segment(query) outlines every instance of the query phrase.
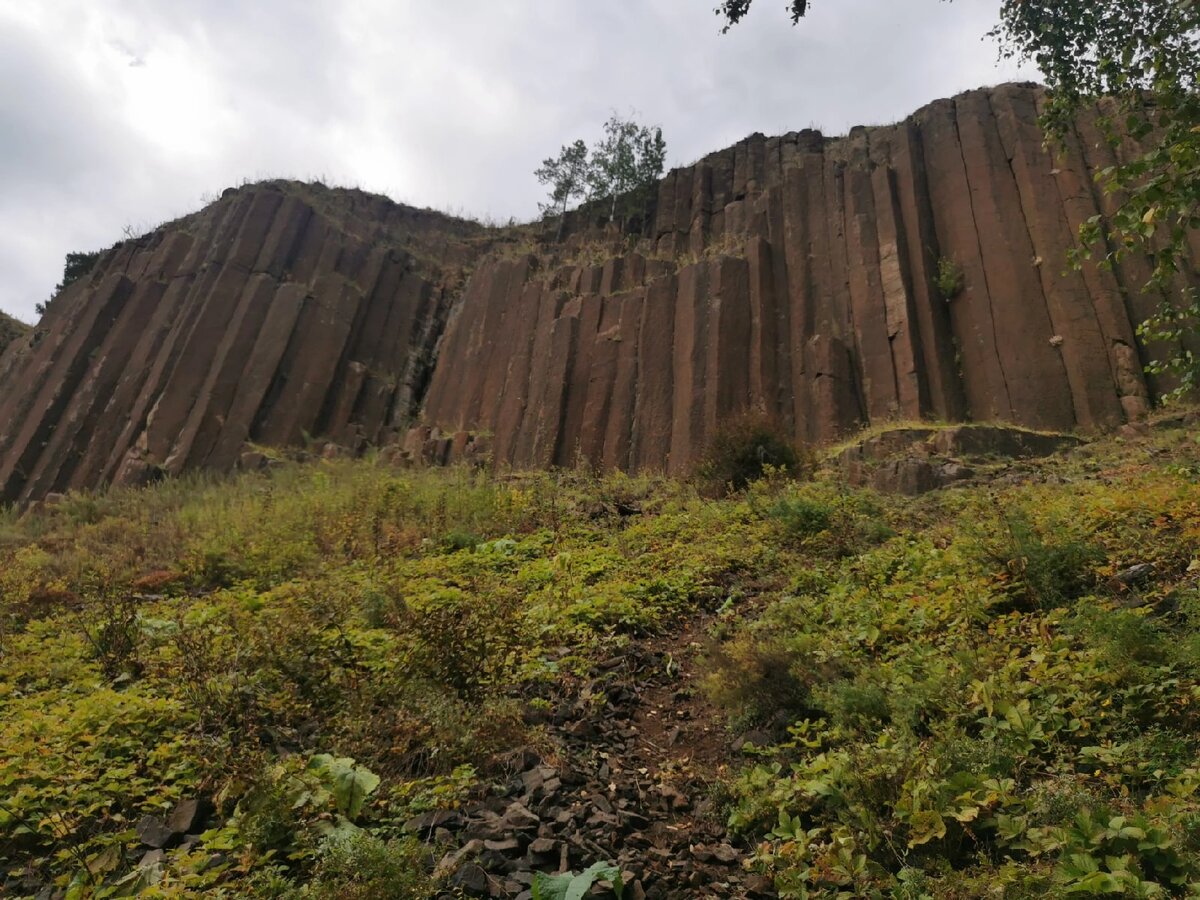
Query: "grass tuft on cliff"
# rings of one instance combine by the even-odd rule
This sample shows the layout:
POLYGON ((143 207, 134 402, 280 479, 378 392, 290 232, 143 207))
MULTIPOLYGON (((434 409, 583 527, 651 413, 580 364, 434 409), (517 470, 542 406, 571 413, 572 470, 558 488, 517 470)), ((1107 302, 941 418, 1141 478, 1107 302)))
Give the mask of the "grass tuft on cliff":
POLYGON ((429 896, 435 889, 422 849, 401 827, 414 813, 456 805, 499 772, 515 747, 556 752, 540 712, 600 661, 700 620, 709 628, 704 682, 730 736, 753 735, 718 790, 729 825, 784 897, 1046 895, 1082 893, 1182 894, 1200 875, 1200 447, 1182 427, 1137 443, 1098 442, 1036 467, 1031 482, 944 491, 915 500, 884 497, 825 478, 801 483, 773 474, 740 492, 708 500, 690 484, 648 476, 549 473, 495 477, 468 470, 398 470, 374 459, 285 464, 228 480, 194 476, 144 489, 73 495, 31 514, 0 513, 0 893, 32 896, 49 884, 78 896, 385 896, 429 896), (147 865, 138 829, 145 816, 162 819, 185 798, 202 798, 212 809, 196 840, 174 845, 147 865))
POLYGON ((20 321, 0 311, 0 354, 6 349, 10 343, 30 333, 31 327, 20 321))

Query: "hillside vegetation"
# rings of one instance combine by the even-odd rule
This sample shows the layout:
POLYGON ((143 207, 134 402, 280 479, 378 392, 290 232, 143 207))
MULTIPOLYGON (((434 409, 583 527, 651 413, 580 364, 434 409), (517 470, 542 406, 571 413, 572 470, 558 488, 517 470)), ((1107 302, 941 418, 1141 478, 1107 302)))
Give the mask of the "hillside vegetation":
MULTIPOLYGON (((1096 442, 1031 467, 1027 477, 902 500, 844 486, 831 473, 796 481, 779 472, 713 500, 691 483, 648 477, 394 469, 382 460, 287 462, 230 480, 180 479, 142 490, 66 496, 32 513, 0 512, 0 895, 426 897, 472 889, 443 859, 451 832, 413 829, 414 818, 466 807, 509 781, 528 756, 565 771, 572 753, 558 725, 583 706, 604 715, 619 689, 605 674, 624 659, 658 660, 643 678, 671 702, 712 716, 708 747, 665 741, 661 764, 637 769, 648 783, 690 778, 707 792, 687 826, 724 832, 739 861, 726 881, 695 872, 688 887, 671 882, 683 849, 620 862, 651 896, 770 896, 794 897, 1187 896, 1200 877, 1200 442, 1179 423, 1139 440, 1096 442)), ((562 855, 573 870, 605 861, 582 842, 562 855)), ((607 772, 621 768, 620 750, 596 745, 607 772)))
POLYGON ((0 311, 0 353, 13 341, 29 333, 30 327, 0 311))

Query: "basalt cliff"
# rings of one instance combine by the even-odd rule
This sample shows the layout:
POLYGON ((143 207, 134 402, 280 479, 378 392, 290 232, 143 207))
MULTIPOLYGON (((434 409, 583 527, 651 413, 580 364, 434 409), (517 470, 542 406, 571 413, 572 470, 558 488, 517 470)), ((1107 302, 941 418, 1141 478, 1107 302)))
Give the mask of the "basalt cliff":
MULTIPOLYGON (((585 210, 569 214, 561 240, 554 225, 491 229, 358 192, 275 181, 233 190, 200 212, 116 247, 54 300, 36 329, 0 351, 0 500, 23 501, 66 489, 135 482, 196 468, 232 469, 253 445, 389 446, 436 463, 485 451, 497 466, 528 467, 585 463, 610 468, 686 471, 722 422, 745 409, 760 410, 800 441, 821 443, 882 419, 1002 421, 1055 430, 1104 431, 1145 415, 1158 388, 1142 372, 1149 349, 1139 346, 1134 327, 1160 299, 1142 292, 1150 262, 1129 256, 1112 268, 1065 265, 1078 225, 1111 206, 1092 175, 1137 147, 1106 144, 1091 113, 1081 116, 1060 153, 1044 150, 1035 86, 1008 85, 933 103, 897 125, 857 129, 837 140, 809 131, 768 138, 758 135, 665 176, 646 214, 619 233, 585 210)), ((1200 238, 1192 239, 1193 261, 1179 277, 1197 283, 1200 238)))

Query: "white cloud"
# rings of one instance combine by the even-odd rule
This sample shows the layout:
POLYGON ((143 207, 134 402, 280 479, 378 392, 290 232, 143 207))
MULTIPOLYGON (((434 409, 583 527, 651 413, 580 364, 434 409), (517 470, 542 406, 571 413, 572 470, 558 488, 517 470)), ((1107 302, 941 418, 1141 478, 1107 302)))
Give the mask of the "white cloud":
POLYGON ((637 110, 643 120, 663 125, 672 164, 684 164, 756 131, 777 133, 816 125, 837 134, 853 125, 895 120, 935 97, 1028 74, 995 65, 995 47, 980 41, 995 17, 998 0, 821 0, 801 27, 790 28, 782 3, 761 0, 742 26, 721 37, 711 0, 490 0, 286 0, 0 0, 0 208, 0 308, 28 319, 58 280, 65 252, 110 245, 126 226, 149 226, 190 211, 225 186, 265 177, 315 177, 384 192, 407 202, 506 218, 532 216, 541 190, 530 174, 542 159, 576 136, 592 140, 609 113, 637 110))

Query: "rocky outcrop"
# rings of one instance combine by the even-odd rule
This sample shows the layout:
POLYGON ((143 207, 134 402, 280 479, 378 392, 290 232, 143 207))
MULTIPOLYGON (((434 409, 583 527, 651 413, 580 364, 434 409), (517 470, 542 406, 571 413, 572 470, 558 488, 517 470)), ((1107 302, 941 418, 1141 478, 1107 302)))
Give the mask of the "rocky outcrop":
POLYGON ((569 465, 581 460, 602 467, 688 469, 722 420, 748 407, 759 408, 799 441, 825 442, 870 423, 899 419, 1006 421, 1039 429, 1099 431, 1145 416, 1158 385, 1147 382, 1134 328, 1157 300, 1140 292, 1148 273, 1145 260, 1131 259, 1110 270, 1092 264, 1071 272, 1064 261, 1081 222, 1110 208, 1091 175, 1114 161, 1090 114, 1082 117, 1063 154, 1047 153, 1037 122, 1041 93, 1034 86, 1010 85, 936 102, 895 126, 857 129, 835 141, 810 131, 769 138, 757 136, 667 176, 660 185, 655 212, 640 243, 599 262, 580 213, 569 224, 576 261, 563 254, 487 260, 476 270, 445 336, 424 412, 426 423, 445 432, 492 431, 496 461, 513 466, 569 465))
POLYGON ((882 492, 914 496, 958 483, 982 483, 999 480, 1020 481, 1026 473, 1014 462, 1048 457, 1079 446, 1080 439, 1072 435, 1038 432, 1001 425, 960 425, 944 427, 923 427, 905 426, 890 428, 856 441, 836 455, 833 461, 847 482, 856 486, 868 485, 882 492))
MULTIPOLYGON (((1079 224, 1112 208, 1091 175, 1132 150, 1103 142, 1094 113, 1083 115, 1062 154, 1048 154, 1036 122, 1042 94, 1033 86, 1010 85, 938 101, 893 127, 859 128, 837 140, 809 131, 768 138, 758 135, 665 176, 635 235, 597 228, 586 209, 570 215, 560 242, 549 228, 488 229, 357 192, 277 182, 230 191, 210 208, 108 252, 90 275, 61 293, 30 339, 13 343, 0 358, 0 499, 8 501, 197 468, 230 469, 253 443, 294 446, 315 439, 349 449, 392 443, 400 456, 438 462, 489 455, 496 464, 524 467, 586 463, 603 468, 687 470, 723 421, 749 407, 763 412, 797 441, 825 443, 867 424, 893 420, 999 421, 1058 431, 1110 429, 1144 417, 1159 386, 1147 381, 1134 327, 1158 302, 1140 291, 1150 271, 1145 258, 1070 271, 1064 261, 1079 224)), ((1194 261, 1180 277, 1198 282, 1194 261)))
POLYGON ((54 299, 31 340, 14 345, 0 357, 0 383, 16 386, 0 395, 0 497, 9 502, 108 482, 139 483, 157 475, 197 468, 232 469, 247 442, 293 446, 319 433, 350 447, 389 441, 413 419, 427 382, 433 351, 462 280, 461 267, 476 255, 479 226, 407 208, 370 195, 278 182, 231 192, 202 212, 110 250, 90 274, 54 299))

